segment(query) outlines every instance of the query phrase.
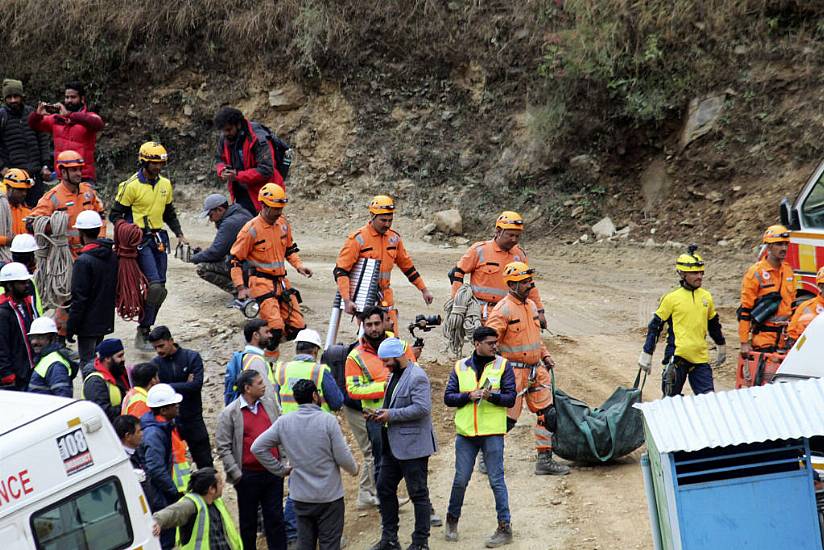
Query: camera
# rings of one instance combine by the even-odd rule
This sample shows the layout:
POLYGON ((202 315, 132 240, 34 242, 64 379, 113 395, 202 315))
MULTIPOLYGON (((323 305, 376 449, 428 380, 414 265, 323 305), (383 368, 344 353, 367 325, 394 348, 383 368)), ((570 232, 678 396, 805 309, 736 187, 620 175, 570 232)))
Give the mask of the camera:
POLYGON ((44 104, 44 110, 48 113, 52 114, 56 114, 60 112, 59 106, 56 104, 44 104))
POLYGON ((420 330, 424 332, 429 332, 435 327, 441 325, 442 319, 440 315, 428 315, 418 314, 415 318, 414 322, 409 324, 408 328, 411 334, 415 339, 413 346, 416 347, 423 347, 424 343, 423 338, 416 334, 416 330, 420 330))

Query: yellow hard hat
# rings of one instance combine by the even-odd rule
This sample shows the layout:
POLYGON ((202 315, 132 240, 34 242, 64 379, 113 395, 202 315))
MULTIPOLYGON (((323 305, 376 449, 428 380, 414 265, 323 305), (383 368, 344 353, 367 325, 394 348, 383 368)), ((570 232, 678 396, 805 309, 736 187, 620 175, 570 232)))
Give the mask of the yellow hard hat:
POLYGON ((511 229, 520 231, 524 229, 524 222, 522 216, 516 212, 512 211, 504 211, 498 217, 495 225, 496 229, 511 229))
POLYGON ((694 251, 689 252, 679 256, 676 261, 676 270, 683 272, 703 272, 705 269, 705 264, 702 257, 694 251))
POLYGON ((270 207, 279 208, 283 208, 288 201, 286 194, 283 188, 277 184, 273 183, 266 183, 260 190, 258 196, 258 200, 262 203, 270 207))
POLYGON ((2 182, 6 187, 21 189, 27 189, 32 187, 34 183, 33 179, 29 175, 25 170, 16 168, 11 168, 7 170, 2 182))
POLYGON ((83 158, 80 154, 73 150, 64 150, 58 155, 57 160, 58 168, 77 167, 84 167, 85 163, 83 158))
POLYGON ((138 158, 142 162, 166 162, 168 158, 167 152, 164 146, 157 142, 146 142, 140 146, 138 158))
POLYGON ((369 212, 374 215, 385 214, 394 214, 395 205, 393 200, 391 197, 384 195, 374 196, 369 205, 369 212))
POLYGON ((819 284, 824 283, 824 267, 823 267, 818 270, 818 271, 816 275, 816 284, 819 284))
POLYGON ((784 225, 772 225, 766 229, 762 239, 762 243, 768 244, 784 242, 789 242, 790 232, 784 225))
POLYGON ((508 283, 522 281, 531 277, 535 272, 535 270, 531 268, 525 263, 516 261, 507 264, 504 269, 503 274, 504 281, 508 283))

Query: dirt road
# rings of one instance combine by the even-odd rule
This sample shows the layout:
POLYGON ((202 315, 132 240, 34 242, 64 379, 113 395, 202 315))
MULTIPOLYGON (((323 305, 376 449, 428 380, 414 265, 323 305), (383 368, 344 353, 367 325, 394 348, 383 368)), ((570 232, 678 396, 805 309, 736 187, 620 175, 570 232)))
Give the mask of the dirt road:
MULTIPOLYGON (((679 250, 608 243, 557 248, 530 243, 528 234, 525 245, 538 272, 537 283, 548 310, 550 332, 545 332, 547 344, 556 361, 559 387, 594 406, 601 403, 616 386, 631 384, 644 330, 659 296, 676 283, 672 265, 679 250)), ((505 466, 515 540, 512 549, 567 549, 652 548, 638 452, 600 468, 573 466, 571 475, 562 478, 533 476, 534 456, 531 428, 535 416, 525 413, 506 441, 505 466)), ((168 297, 157 322, 169 325, 178 343, 202 352, 207 374, 204 404, 210 426, 222 407, 223 369, 232 351, 242 349, 242 314, 225 307, 228 296, 197 278, 192 266, 170 258, 168 297)), ((293 209, 289 211, 304 261, 316 272, 310 280, 291 272, 291 281, 302 292, 304 313, 310 326, 325 333, 334 287, 331 269, 345 233, 340 227, 356 228, 363 220, 346 218, 340 212, 313 210, 311 219, 293 209), (308 224, 301 219, 327 220, 308 224)), ((442 351, 445 344, 439 332, 430 332, 422 359, 433 385, 433 413, 440 449, 430 462, 430 497, 441 516, 445 516, 454 469, 452 416, 440 400, 453 359, 442 351)), ((465 248, 444 247, 416 240, 412 223, 399 218, 396 225, 406 241, 419 271, 436 297, 436 303, 426 308, 418 292, 398 272, 392 277, 403 326, 417 313, 440 313, 449 291, 446 273, 465 248)), ((485 477, 475 473, 469 487, 460 525, 461 546, 444 542, 442 529, 433 529, 429 545, 434 549, 479 548, 496 527, 494 502, 485 477)), ((723 262, 710 260, 705 286, 713 292, 720 307, 728 338, 733 334, 736 288, 748 256, 728 254, 723 262)), ((349 548, 364 549, 378 538, 380 521, 376 511, 357 513, 352 505, 347 511, 346 536, 349 548)), ((194 244, 209 244, 214 229, 186 216, 183 225, 194 244)), ((412 528, 411 506, 402 508, 401 543, 407 546, 412 528)), ((717 372, 717 390, 733 386, 732 360, 717 372)), ((117 334, 131 344, 135 326, 118 320, 117 334)), ((646 385, 645 399, 653 399, 659 396, 660 373, 646 385)), ((348 341, 355 333, 353 325, 343 320, 338 341, 348 341)), ((346 478, 347 501, 354 502, 356 480, 346 478)), ((129 363, 150 358, 130 349, 126 355, 129 363)), ((292 345, 281 347, 284 358, 291 356, 292 345)), ((227 489, 227 498, 233 501, 234 491, 227 489)))

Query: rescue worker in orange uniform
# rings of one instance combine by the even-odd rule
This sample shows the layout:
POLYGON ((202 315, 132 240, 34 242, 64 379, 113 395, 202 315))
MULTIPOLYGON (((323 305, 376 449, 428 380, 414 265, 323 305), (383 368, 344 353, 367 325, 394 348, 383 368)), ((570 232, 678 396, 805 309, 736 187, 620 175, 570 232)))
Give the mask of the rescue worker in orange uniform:
POLYGON ((824 266, 818 270, 816 277, 816 282, 819 288, 819 294, 816 296, 805 301, 798 305, 790 321, 787 331, 787 339, 786 348, 791 348, 811 322, 820 314, 824 311, 824 266))
POLYGON ((31 214, 31 209, 26 205, 25 200, 28 190, 33 187, 34 181, 25 170, 14 168, 8 169, 3 177, 2 181, 8 201, 10 209, 11 221, 11 236, 0 235, 0 246, 9 246, 14 236, 26 233, 26 227, 25 218, 31 214))
POLYGON ((741 355, 747 354, 752 351, 775 351, 784 347, 784 331, 791 317, 796 291, 793 268, 785 261, 789 244, 789 230, 781 225, 774 225, 767 228, 761 241, 766 245, 766 255, 748 269, 742 281, 740 306, 738 310, 738 327, 741 355), (761 317, 761 324, 755 321, 761 317))
POLYGON ((285 262, 289 262, 301 275, 312 277, 312 270, 304 266, 298 254, 299 249, 293 239, 291 225, 281 213, 288 201, 285 191, 278 184, 268 183, 261 188, 258 198, 262 205, 261 211, 241 229, 230 251, 232 265, 231 276, 238 293, 238 300, 254 298, 260 305, 259 316, 267 322, 272 331, 272 336, 267 347, 269 352, 275 352, 281 339, 291 340, 306 326, 300 310, 299 293, 293 289, 286 275, 285 262), (242 264, 245 260, 250 267, 248 288, 245 281, 242 264))
POLYGON ((511 262, 504 267, 503 278, 509 289, 508 294, 499 301, 490 314, 486 324, 497 332, 499 337, 498 351, 515 370, 517 393, 515 405, 507 411, 507 432, 516 424, 525 401, 530 410, 538 415, 537 425, 534 431, 538 456, 535 468, 535 475, 564 475, 570 472, 568 467, 555 461, 552 457, 552 434, 548 425, 553 402, 549 369, 554 368, 554 362, 542 340, 540 320, 537 307, 534 301, 528 297, 534 287, 533 277, 534 271, 525 262, 511 262))
POLYGON ((350 299, 350 272, 360 258, 380 260, 380 276, 379 285, 381 293, 380 306, 388 309, 394 332, 398 330, 398 315, 394 305, 394 298, 390 283, 392 269, 397 264, 409 281, 421 292, 424 301, 428 306, 433 300, 433 295, 427 288, 422 278, 415 268, 399 234, 391 229, 395 208, 393 199, 384 195, 378 195, 373 198, 369 205, 370 221, 358 230, 348 236, 338 256, 333 273, 341 296, 345 304, 345 311, 350 314, 356 314, 356 306, 350 299))
MULTIPOLYGON (((519 244, 524 228, 523 218, 517 212, 503 211, 496 221, 494 238, 473 244, 449 273, 449 278, 452 283, 451 294, 453 298, 464 283, 466 275, 470 275, 470 284, 473 296, 481 303, 481 323, 485 322, 494 306, 509 292, 502 275, 504 267, 509 263, 518 261, 528 263, 526 254, 519 244)), ((534 301, 537 307, 542 327, 546 328, 545 310, 536 287, 529 294, 530 299, 534 301)))
MULTIPOLYGON (((68 215, 68 224, 66 232, 71 253, 74 259, 78 256, 83 245, 78 230, 74 228, 77 215, 84 210, 94 210, 98 212, 105 221, 104 212, 103 204, 90 184, 82 182, 82 173, 86 162, 76 151, 67 150, 60 153, 57 159, 58 174, 61 182, 43 195, 31 212, 31 216, 50 216, 54 211, 61 210, 66 211, 68 215)), ((100 238, 105 237, 106 229, 104 221, 100 231, 100 238)))

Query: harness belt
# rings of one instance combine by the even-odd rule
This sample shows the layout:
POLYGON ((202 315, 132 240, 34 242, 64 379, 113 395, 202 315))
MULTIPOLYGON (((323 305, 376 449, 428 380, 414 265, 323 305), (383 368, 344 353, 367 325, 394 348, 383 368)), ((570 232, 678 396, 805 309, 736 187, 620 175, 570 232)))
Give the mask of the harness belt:
POLYGON ((276 283, 280 282, 280 280, 284 278, 284 275, 274 275, 259 271, 255 267, 250 270, 249 276, 253 276, 270 280, 276 283))

